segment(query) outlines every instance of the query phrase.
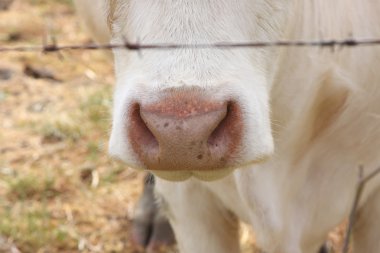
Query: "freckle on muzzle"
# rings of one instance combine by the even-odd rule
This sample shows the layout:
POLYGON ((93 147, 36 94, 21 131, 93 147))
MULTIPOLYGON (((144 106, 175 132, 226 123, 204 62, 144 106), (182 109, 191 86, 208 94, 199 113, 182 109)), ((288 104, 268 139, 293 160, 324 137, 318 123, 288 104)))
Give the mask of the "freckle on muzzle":
POLYGON ((132 147, 140 160, 149 170, 172 171, 190 170, 195 171, 205 171, 221 169, 233 165, 234 159, 241 141, 242 129, 241 113, 237 103, 228 101, 213 101, 212 97, 207 97, 197 90, 172 89, 160 95, 162 99, 150 104, 144 104, 136 103, 130 108, 128 134, 132 147))

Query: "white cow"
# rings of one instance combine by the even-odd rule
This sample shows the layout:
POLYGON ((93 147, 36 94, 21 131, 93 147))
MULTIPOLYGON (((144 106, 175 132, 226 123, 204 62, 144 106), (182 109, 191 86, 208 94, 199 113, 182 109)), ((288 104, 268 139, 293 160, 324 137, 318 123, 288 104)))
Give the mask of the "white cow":
MULTIPOLYGON (((205 49, 147 50, 141 53, 123 50, 114 50, 117 82, 114 98, 113 124, 110 142, 110 153, 135 168, 149 170, 162 179, 157 180, 157 192, 173 226, 181 253, 224 253, 239 252, 238 233, 238 218, 252 225, 257 233, 257 243, 267 253, 316 253, 331 229, 347 217, 353 200, 358 173, 358 166, 363 165, 367 174, 380 165, 380 45, 331 50, 318 48, 205 49)), ((145 44, 158 43, 196 43, 332 39, 380 37, 380 0, 155 0, 77 0, 89 22, 102 38, 107 38, 107 22, 113 43, 123 43, 125 38, 145 44)), ((359 213, 353 236, 355 253, 380 253, 380 178, 375 178, 367 185, 359 207, 359 213)))

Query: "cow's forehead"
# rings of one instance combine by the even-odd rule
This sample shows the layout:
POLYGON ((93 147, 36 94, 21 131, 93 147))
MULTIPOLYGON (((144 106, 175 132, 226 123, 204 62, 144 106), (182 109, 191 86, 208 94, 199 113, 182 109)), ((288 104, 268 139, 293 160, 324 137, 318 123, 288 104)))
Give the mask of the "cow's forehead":
MULTIPOLYGON (((236 40, 244 40, 243 36, 250 36, 253 30, 257 39, 258 32, 265 33, 265 38, 269 40, 268 35, 283 30, 285 13, 291 1, 249 0, 229 1, 231 0, 215 0, 211 1, 197 0, 182 0, 150 1, 146 0, 132 1, 109 0, 107 5, 108 21, 109 25, 115 33, 119 35, 137 37, 142 40, 146 35, 144 29, 146 25, 148 31, 156 35, 158 31, 164 31, 169 29, 172 35, 184 35, 187 42, 194 40, 201 43, 212 38, 222 41, 227 41, 232 38, 236 40), (137 30, 134 35, 130 29, 137 25, 137 30), (245 33, 244 35, 236 36, 238 32, 245 33), (209 33, 211 33, 209 38, 205 37, 209 33), (193 37, 199 34, 199 38, 193 37), (156 29, 157 25, 161 29, 156 29), (186 34, 187 30, 191 34, 186 34)), ((169 38, 167 32, 164 38, 169 38)))

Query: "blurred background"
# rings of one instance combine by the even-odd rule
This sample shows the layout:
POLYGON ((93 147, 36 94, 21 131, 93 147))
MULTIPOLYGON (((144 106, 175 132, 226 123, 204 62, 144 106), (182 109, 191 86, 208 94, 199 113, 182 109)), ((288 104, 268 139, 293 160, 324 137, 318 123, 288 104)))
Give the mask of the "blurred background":
MULTIPOLYGON (((107 156, 107 140, 110 127, 110 113, 112 86, 114 82, 112 58, 103 51, 65 52, 51 54, 33 53, 0 53, 0 252, 132 252, 133 248, 130 242, 129 229, 134 205, 141 190, 143 175, 139 174, 107 156)), ((91 40, 75 16, 75 12, 71 0, 0 0, 0 45, 12 46, 30 44, 40 44, 45 40, 51 44, 54 40, 61 44, 89 44, 91 40)))

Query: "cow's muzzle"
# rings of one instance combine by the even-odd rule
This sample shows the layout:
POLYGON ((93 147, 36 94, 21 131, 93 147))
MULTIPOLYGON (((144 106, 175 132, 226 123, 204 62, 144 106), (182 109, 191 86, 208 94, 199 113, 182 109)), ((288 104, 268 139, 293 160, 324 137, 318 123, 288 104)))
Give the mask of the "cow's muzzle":
POLYGON ((225 169, 233 165, 235 158, 240 146, 243 127, 240 108, 236 102, 228 101, 216 101, 211 97, 206 97, 198 90, 186 90, 172 89, 161 94, 160 99, 149 104, 137 103, 133 104, 129 111, 129 123, 127 129, 132 148, 147 169, 155 171, 205 171, 225 169))

